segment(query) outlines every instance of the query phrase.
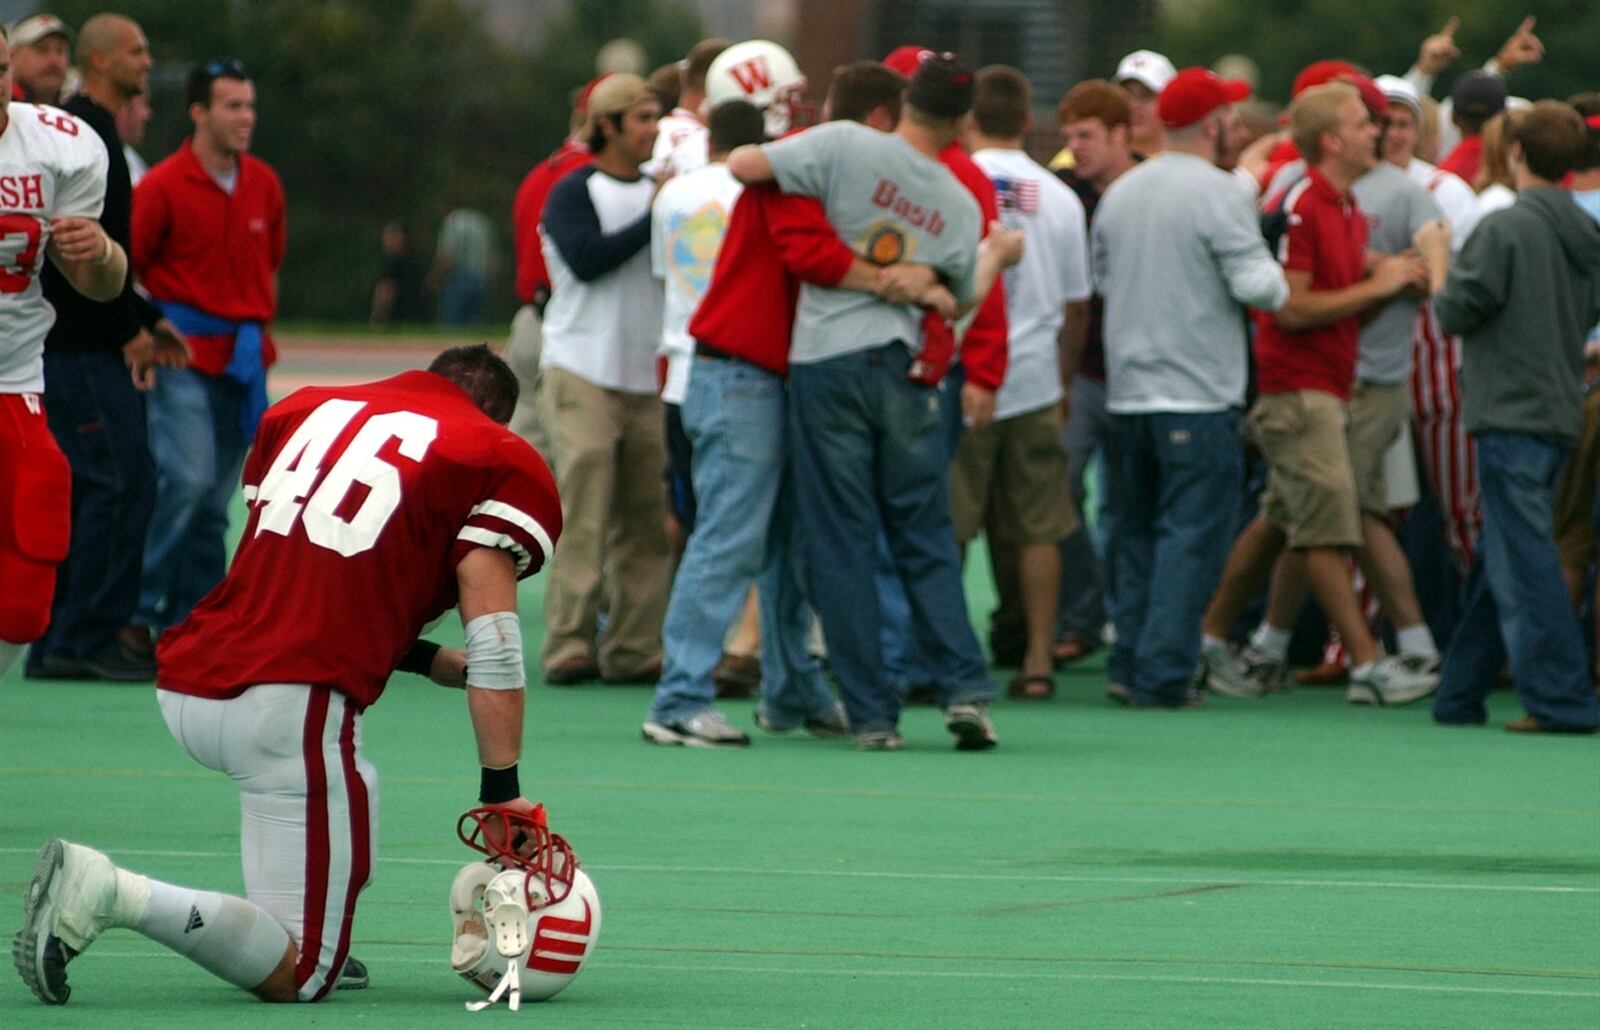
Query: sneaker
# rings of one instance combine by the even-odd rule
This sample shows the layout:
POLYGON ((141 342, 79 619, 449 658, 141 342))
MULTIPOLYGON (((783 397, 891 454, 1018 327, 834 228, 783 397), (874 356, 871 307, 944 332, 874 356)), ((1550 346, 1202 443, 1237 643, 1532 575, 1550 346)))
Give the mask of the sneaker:
POLYGON ((1205 667, 1205 686, 1213 692, 1225 696, 1242 699, 1255 699, 1270 691, 1280 689, 1287 672, 1286 663, 1271 658, 1250 644, 1239 647, 1227 642, 1217 645, 1212 645, 1203 649, 1201 659, 1205 667))
POLYGON ((369 985, 368 969, 363 962, 353 956, 348 956, 335 985, 335 990, 357 990, 366 989, 369 985))
POLYGON ((1404 705, 1427 697, 1437 689, 1439 677, 1432 660, 1413 655, 1383 657, 1362 677, 1353 676, 1346 693, 1347 704, 1404 705))
POLYGON ((713 747, 744 747, 750 744, 749 736, 734 727, 721 712, 714 709, 707 709, 686 719, 667 723, 647 721, 642 725, 642 735, 645 740, 664 746, 713 747))
POLYGON ((835 702, 832 710, 824 715, 809 717, 799 724, 786 724, 778 722, 758 706, 754 715, 755 722, 764 731, 775 734, 785 734, 797 729, 803 728, 814 736, 825 739, 843 738, 850 735, 850 729, 846 713, 842 703, 835 702))
POLYGON ((860 751, 897 751, 905 748, 905 740, 896 730, 885 730, 862 733, 857 735, 857 746, 860 751))
POLYGON ((947 730, 956 737, 956 750, 985 750, 997 746, 997 736, 985 702, 966 702, 953 704, 945 709, 945 722, 947 730))
POLYGON ((65 969, 67 964, 87 949, 109 924, 117 896, 116 867, 100 852, 53 838, 40 849, 24 901, 24 926, 13 939, 12 958, 20 977, 43 1004, 64 1005, 70 996, 65 969))
POLYGON ((1108 682, 1105 692, 1107 700, 1119 705, 1128 706, 1132 703, 1131 692, 1126 684, 1115 682, 1108 682))

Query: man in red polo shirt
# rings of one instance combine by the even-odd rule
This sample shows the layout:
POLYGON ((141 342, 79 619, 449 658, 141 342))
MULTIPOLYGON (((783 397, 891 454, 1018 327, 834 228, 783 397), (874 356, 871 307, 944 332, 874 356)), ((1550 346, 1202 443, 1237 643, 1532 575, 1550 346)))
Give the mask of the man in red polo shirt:
POLYGON ((1256 339, 1259 397, 1249 416, 1250 429, 1269 462, 1270 475, 1261 513, 1236 542, 1205 621, 1201 664, 1212 690, 1233 696, 1257 696, 1283 677, 1289 625, 1305 598, 1278 591, 1251 645, 1236 651, 1225 640, 1246 601, 1257 592, 1284 546, 1303 555, 1311 589, 1352 655, 1352 688, 1376 703, 1406 703, 1427 695, 1438 685, 1436 672, 1406 658, 1383 658, 1366 625, 1346 568, 1346 555, 1363 541, 1354 475, 1346 443, 1347 404, 1354 380, 1362 311, 1408 288, 1426 289, 1427 268, 1415 254, 1368 257, 1366 220, 1349 192, 1353 181, 1376 164, 1378 128, 1355 85, 1333 82, 1304 91, 1291 108, 1291 137, 1307 164, 1307 176, 1288 190, 1281 205, 1288 222, 1278 250, 1291 288, 1288 302, 1275 313, 1260 319, 1256 339))
POLYGON ((505 357, 517 375, 522 390, 510 428, 543 453, 548 450, 548 442, 537 416, 535 399, 543 340, 542 316, 550 294, 550 277, 543 254, 539 228, 544 205, 554 184, 570 172, 593 161, 582 135, 587 119, 589 95, 604 76, 593 79, 575 94, 569 135, 554 152, 531 169, 516 192, 512 213, 515 259, 515 290, 523 305, 513 319, 505 357))
POLYGON ((189 338, 192 354, 190 369, 162 369, 149 399, 150 444, 158 475, 157 500, 146 545, 136 624, 159 630, 176 624, 224 577, 228 510, 248 446, 267 403, 266 372, 276 355, 266 328, 276 309, 277 273, 285 248, 284 196, 278 178, 266 164, 247 154, 256 118, 254 88, 241 62, 230 58, 198 66, 189 74, 187 92, 194 136, 142 179, 134 195, 132 222, 133 270, 162 312, 189 338))

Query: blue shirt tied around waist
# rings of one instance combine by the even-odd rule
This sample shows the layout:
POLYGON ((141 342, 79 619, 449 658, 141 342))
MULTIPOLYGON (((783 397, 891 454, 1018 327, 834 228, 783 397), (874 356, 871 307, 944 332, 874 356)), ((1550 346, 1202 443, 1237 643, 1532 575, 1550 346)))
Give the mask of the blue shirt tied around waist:
POLYGON ((164 315, 185 335, 231 335, 234 339, 233 355, 223 374, 242 384, 247 392, 241 408, 241 425, 246 443, 250 442, 268 405, 264 351, 263 323, 251 321, 230 321, 177 302, 156 302, 164 315))

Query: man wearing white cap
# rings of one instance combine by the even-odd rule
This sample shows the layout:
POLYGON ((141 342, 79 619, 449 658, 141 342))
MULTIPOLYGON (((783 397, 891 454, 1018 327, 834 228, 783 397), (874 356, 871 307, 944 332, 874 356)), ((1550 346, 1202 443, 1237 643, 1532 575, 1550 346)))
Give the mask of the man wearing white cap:
POLYGON ((1156 110, 1157 97, 1177 74, 1176 68, 1166 56, 1149 50, 1137 50, 1124 57, 1119 63, 1113 80, 1129 93, 1131 113, 1131 137, 1135 152, 1144 156, 1154 155, 1165 148, 1165 132, 1156 110))
POLYGON ((13 98, 30 102, 54 105, 59 104, 62 90, 69 68, 72 31, 60 18, 45 12, 23 19, 9 32, 14 86, 13 98))

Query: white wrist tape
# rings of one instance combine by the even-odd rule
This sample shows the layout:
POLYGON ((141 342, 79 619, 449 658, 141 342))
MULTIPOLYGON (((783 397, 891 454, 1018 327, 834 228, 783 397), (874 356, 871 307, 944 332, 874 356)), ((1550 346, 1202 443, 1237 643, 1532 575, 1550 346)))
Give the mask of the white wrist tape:
POLYGON ((515 612, 501 611, 480 616, 465 624, 468 687, 491 690, 521 690, 525 685, 522 641, 518 617, 515 612))

